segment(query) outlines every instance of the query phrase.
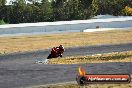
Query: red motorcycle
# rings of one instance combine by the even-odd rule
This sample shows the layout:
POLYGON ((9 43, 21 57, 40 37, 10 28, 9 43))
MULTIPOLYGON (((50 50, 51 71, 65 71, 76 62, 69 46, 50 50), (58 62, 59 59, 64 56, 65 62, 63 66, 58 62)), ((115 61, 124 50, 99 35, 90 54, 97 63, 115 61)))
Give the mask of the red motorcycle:
POLYGON ((60 57, 62 57, 63 54, 65 50, 63 46, 61 45, 58 47, 53 47, 51 50, 51 52, 47 58, 48 59, 60 57))

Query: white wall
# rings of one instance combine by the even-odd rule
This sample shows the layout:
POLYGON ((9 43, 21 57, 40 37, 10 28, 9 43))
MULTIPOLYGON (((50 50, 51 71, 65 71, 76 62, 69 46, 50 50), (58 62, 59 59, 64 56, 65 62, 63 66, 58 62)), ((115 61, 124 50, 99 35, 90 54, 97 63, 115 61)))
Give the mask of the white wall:
POLYGON ((46 32, 50 32, 54 33, 52 32, 57 31, 63 32, 66 31, 77 30, 81 31, 85 29, 93 29, 97 27, 95 26, 99 26, 101 28, 119 28, 132 27, 132 17, 127 17, 125 18, 118 18, 102 19, 98 19, 84 20, 72 21, 68 21, 52 22, 46 22, 36 23, 32 23, 16 24, 0 25, 0 35, 5 34, 12 34, 25 33, 29 33, 31 34, 37 32, 35 33, 42 32, 40 33, 46 32))

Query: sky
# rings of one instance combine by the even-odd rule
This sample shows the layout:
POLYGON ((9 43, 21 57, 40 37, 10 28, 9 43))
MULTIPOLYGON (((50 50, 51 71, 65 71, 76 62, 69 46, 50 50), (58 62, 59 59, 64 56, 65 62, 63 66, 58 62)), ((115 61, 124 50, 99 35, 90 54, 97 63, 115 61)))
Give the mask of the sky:
POLYGON ((7 2, 8 5, 10 1, 10 0, 6 0, 7 2))
POLYGON ((6 0, 7 4, 6 2, 6 5, 9 5, 9 2, 14 0, 6 0))
MULTIPOLYGON (((6 5, 9 5, 10 1, 14 1, 12 0, 6 0, 7 4, 6 2, 6 5)), ((50 1, 51 0, 49 0, 49 1, 50 1)), ((28 1, 28 3, 29 3, 29 2, 28 1)))

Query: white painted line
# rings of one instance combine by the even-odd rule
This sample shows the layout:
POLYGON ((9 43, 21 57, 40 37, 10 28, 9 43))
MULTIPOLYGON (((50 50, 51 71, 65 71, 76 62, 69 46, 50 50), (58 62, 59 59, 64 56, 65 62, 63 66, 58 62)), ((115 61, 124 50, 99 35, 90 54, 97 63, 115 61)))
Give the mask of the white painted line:
POLYGON ((102 28, 90 29, 86 29, 82 31, 84 32, 94 32, 103 31, 116 30, 132 30, 132 27, 127 27, 129 28, 102 28))

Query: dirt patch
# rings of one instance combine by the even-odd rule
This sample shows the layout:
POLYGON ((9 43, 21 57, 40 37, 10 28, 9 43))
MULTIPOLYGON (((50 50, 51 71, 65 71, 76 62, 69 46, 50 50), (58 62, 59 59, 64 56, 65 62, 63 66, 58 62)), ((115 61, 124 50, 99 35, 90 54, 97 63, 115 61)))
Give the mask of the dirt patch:
POLYGON ((66 47, 72 47, 93 45, 110 44, 130 43, 132 42, 132 31, 130 30, 118 30, 116 31, 99 32, 89 33, 82 33, 84 32, 76 33, 69 33, 59 34, 43 35, 29 36, 5 37, 0 37, 0 52, 1 54, 17 52, 32 51, 46 49, 51 48, 58 45, 62 44, 63 45, 66 47))
POLYGON ((98 54, 90 56, 77 56, 67 57, 63 58, 51 59, 49 61, 50 64, 72 64, 87 63, 96 63, 111 62, 132 62, 132 51, 127 51, 129 52, 116 52, 108 54, 98 54))

